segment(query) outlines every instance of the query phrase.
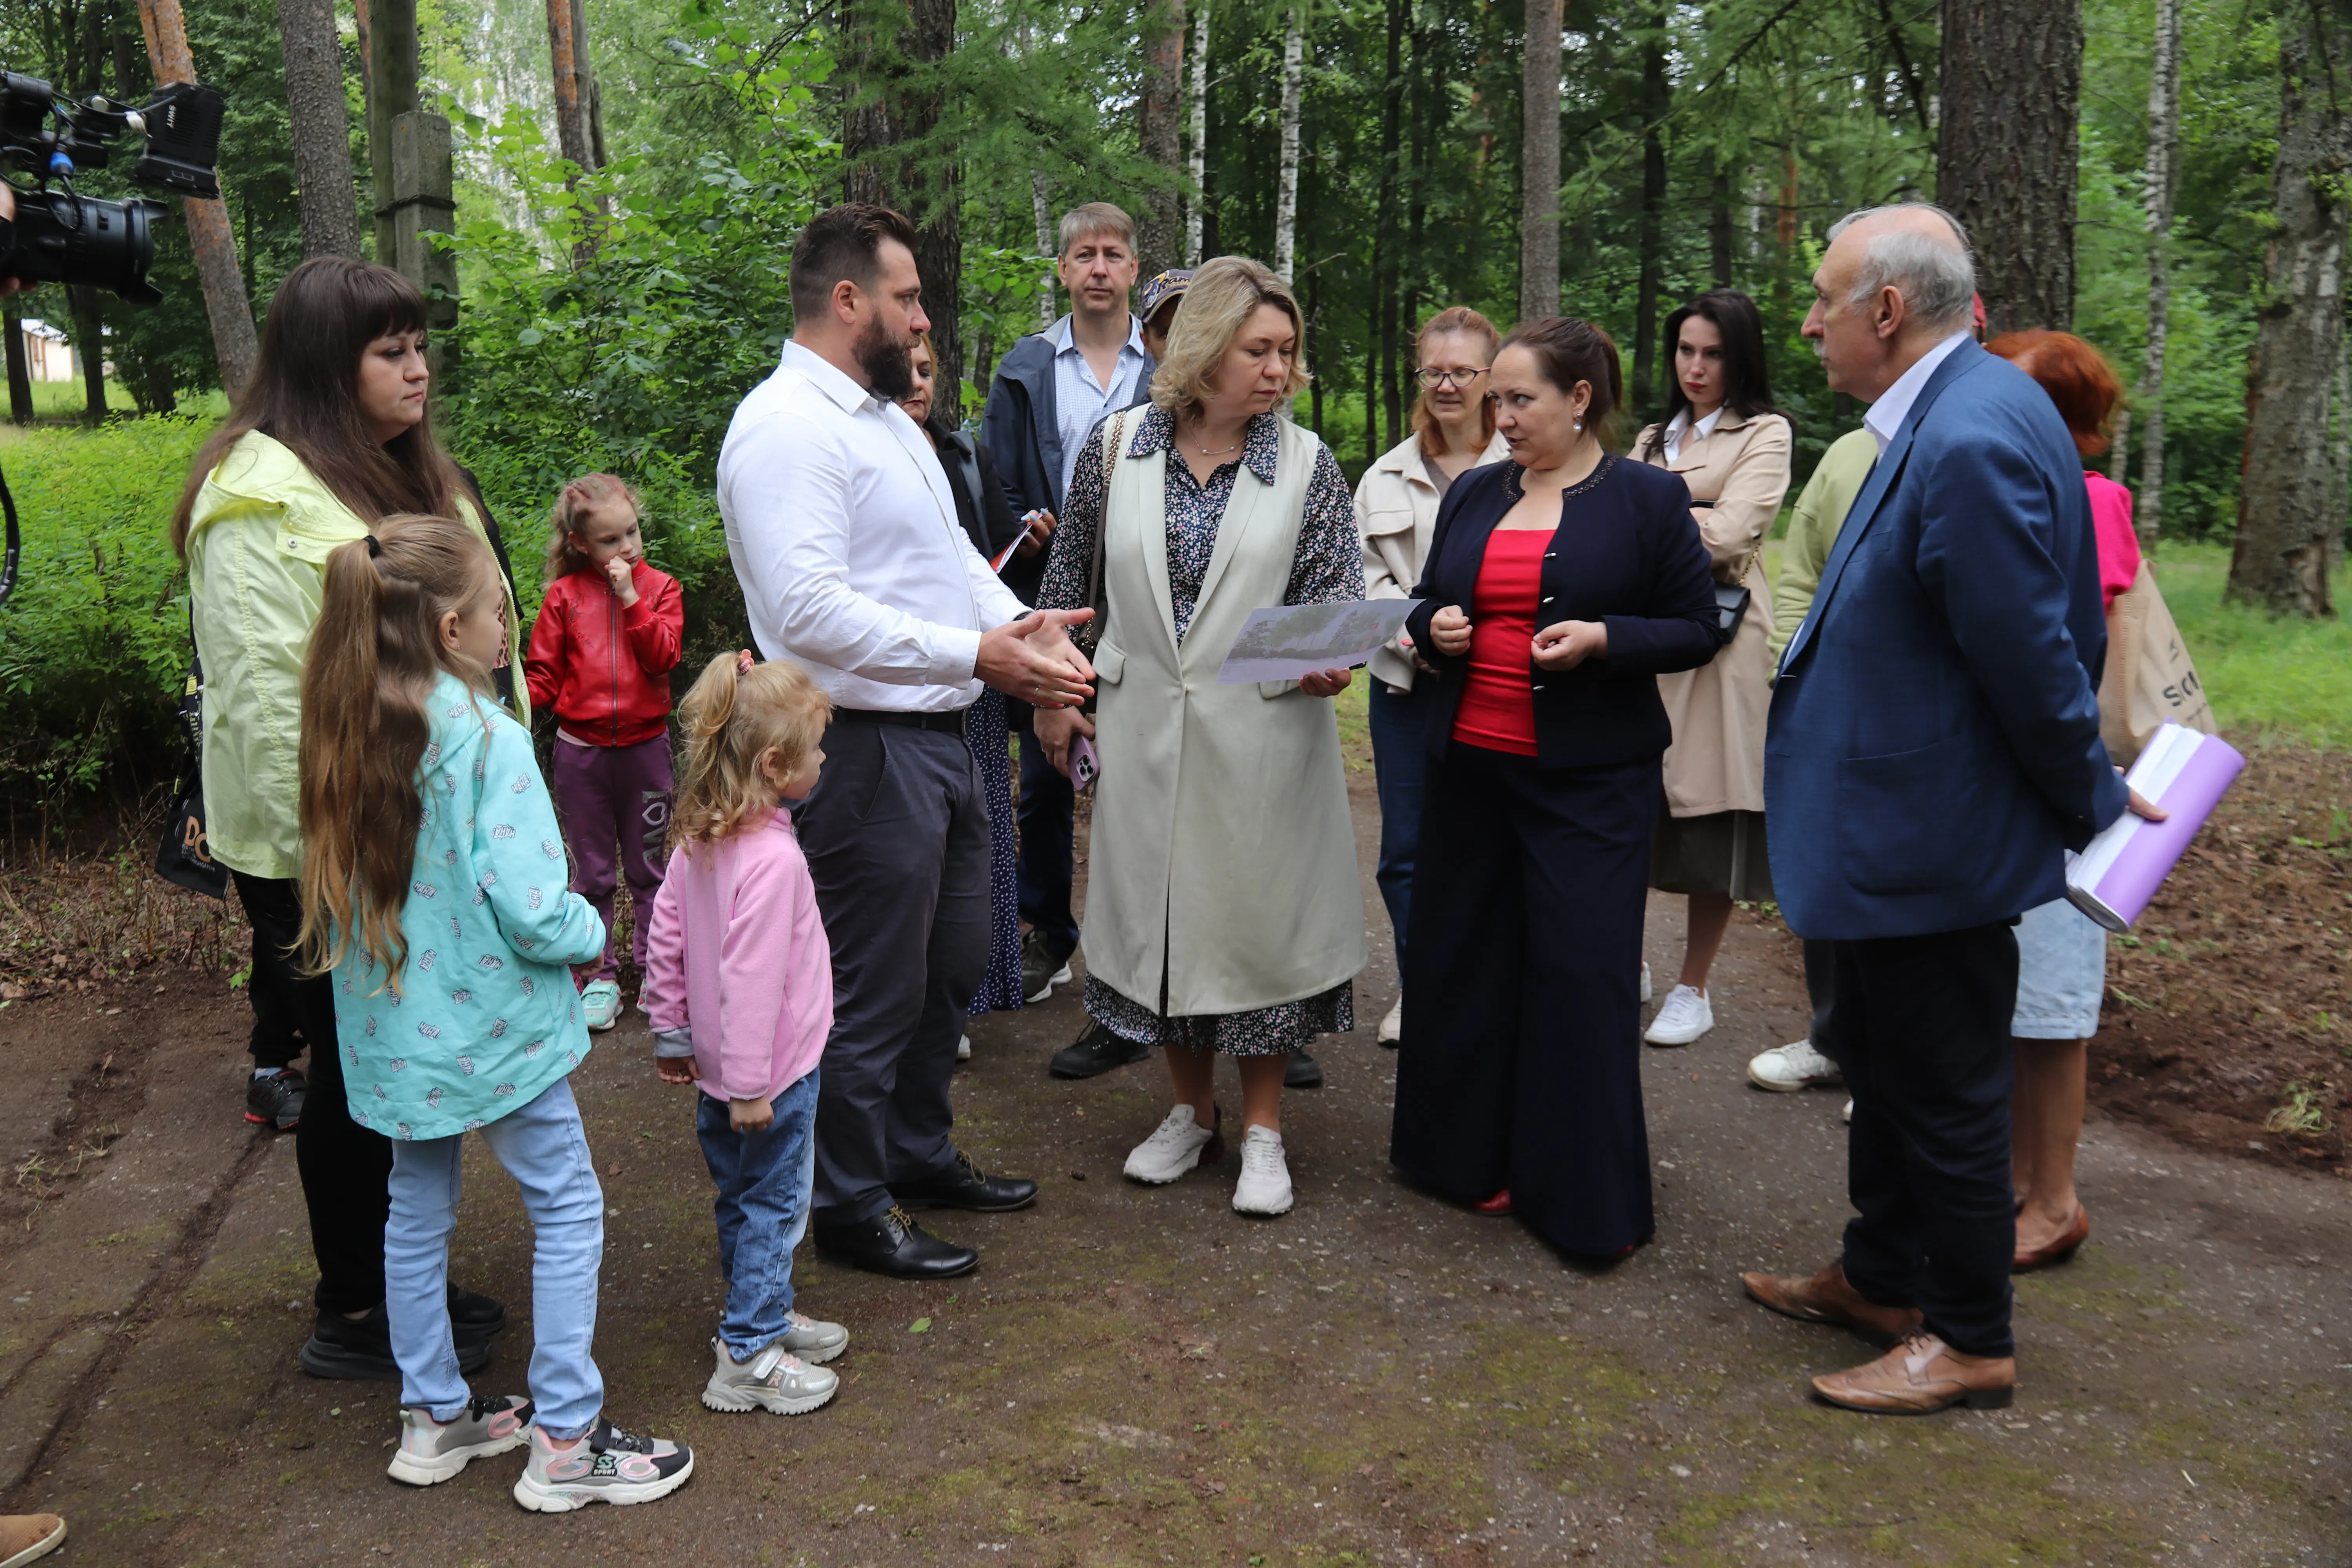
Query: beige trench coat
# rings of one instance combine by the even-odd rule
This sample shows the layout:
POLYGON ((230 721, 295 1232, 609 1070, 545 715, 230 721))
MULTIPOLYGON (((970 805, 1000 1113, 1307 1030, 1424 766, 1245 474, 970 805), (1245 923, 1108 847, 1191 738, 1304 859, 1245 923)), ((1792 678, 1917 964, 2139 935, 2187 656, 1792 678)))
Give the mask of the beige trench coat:
POLYGON ((1096 745, 1102 765, 1094 807, 1083 937, 1089 972, 1132 1002, 1156 1008, 1165 975, 1168 1016, 1233 1015, 1312 997, 1351 979, 1367 963, 1367 944, 1355 838, 1332 705, 1287 682, 1220 685, 1217 671, 1253 609, 1281 605, 1289 583, 1319 441, 1284 420, 1273 485, 1242 468, 1223 513, 1195 610, 1180 649, 1173 630, 1165 513, 1166 448, 1145 457, 1121 456, 1110 476, 1103 522, 1105 628, 1093 659, 1098 684, 1096 745))
MULTIPOLYGON (((1378 458, 1360 479, 1354 497, 1358 528, 1362 543, 1366 599, 1408 598, 1418 581, 1428 553, 1441 498, 1424 466, 1417 433, 1378 458)), ((1370 665, 1370 675, 1395 688, 1410 689, 1416 675, 1409 653, 1393 644, 1375 651, 1370 665)), ((1477 458, 1475 467, 1509 459, 1509 447, 1497 433, 1477 458)))
POLYGON ((1693 508, 1719 583, 1731 584, 1743 564, 1751 601, 1733 643, 1700 669, 1660 676, 1656 681, 1675 737, 1664 760, 1665 795, 1672 816, 1689 818, 1733 811, 1763 812, 1764 743, 1769 699, 1771 593, 1760 553, 1790 481, 1792 433, 1788 420, 1774 414, 1746 421, 1727 408, 1712 434, 1685 433, 1677 461, 1668 464, 1663 447, 1649 454, 1654 425, 1644 429, 1633 452, 1683 476, 1694 500, 1715 504, 1693 508))

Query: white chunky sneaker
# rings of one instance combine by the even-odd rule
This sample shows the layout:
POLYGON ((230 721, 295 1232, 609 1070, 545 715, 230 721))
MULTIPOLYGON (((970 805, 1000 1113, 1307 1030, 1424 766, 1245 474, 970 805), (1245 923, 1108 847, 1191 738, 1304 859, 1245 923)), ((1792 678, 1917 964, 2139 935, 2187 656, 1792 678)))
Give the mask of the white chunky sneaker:
POLYGON ((657 1500, 678 1489, 693 1474, 693 1452, 682 1444, 626 1432, 600 1416, 593 1431, 569 1449, 557 1449, 541 1430, 532 1427, 529 1462, 511 1490, 516 1501, 524 1508, 541 1512, 569 1512, 596 1502, 627 1505, 657 1500))
POLYGON ((966 1061, 971 1059, 972 1055, 971 1042, 968 1034, 960 1037, 956 1056, 959 1061, 966 1061))
POLYGON ((1262 1126, 1252 1126, 1246 1130, 1242 1147, 1243 1171, 1231 1204, 1237 1213, 1270 1216, 1285 1214, 1293 1206, 1294 1194, 1280 1132, 1262 1126))
POLYGON ((587 1028, 593 1032, 606 1032, 615 1026, 622 1005, 621 991, 616 983, 609 980, 599 980, 589 983, 580 993, 580 1003, 587 1028))
POLYGON ((1747 1068, 1750 1082, 1765 1089, 1784 1092, 1797 1091, 1814 1085, 1828 1085, 1842 1082, 1842 1074, 1836 1064, 1814 1047, 1807 1039, 1766 1050, 1752 1058, 1747 1068))
POLYGON ((1639 984, 1638 999, 1641 1003, 1645 1005, 1651 1001, 1654 994, 1652 975, 1649 965, 1644 962, 1641 964, 1639 984))
POLYGON ((1696 1041, 1715 1026, 1707 993, 1699 988, 1679 984, 1669 994, 1643 1038, 1654 1046, 1683 1046, 1696 1041))
POLYGON ((790 1416, 812 1412, 830 1401, 838 1388, 838 1375, 822 1367, 810 1365, 788 1351, 781 1339, 754 1354, 748 1363, 736 1363, 721 1340, 712 1340, 716 1366, 701 1395, 703 1405, 715 1411, 740 1413, 758 1408, 790 1416))
POLYGON ((1200 1127, 1192 1106, 1182 1104, 1174 1107, 1152 1134, 1131 1151, 1123 1170, 1128 1178, 1149 1184, 1171 1184, 1192 1169, 1217 1162, 1223 1154, 1220 1111, 1217 1121, 1206 1128, 1200 1127))
POLYGON ((1393 1048, 1400 1044, 1402 1037, 1402 994, 1379 1024, 1375 1041, 1381 1046, 1393 1048))
POLYGON ((788 1313, 788 1330, 778 1342, 784 1349, 803 1361, 813 1365, 827 1363, 840 1355, 850 1343, 850 1332, 841 1324, 812 1319, 797 1310, 788 1313))
POLYGON ((1850 1125, 1853 1120, 1853 1101, 1850 1097, 1843 1108, 1841 1115, 1842 1121, 1850 1125))
POLYGON ((403 1409, 400 1441, 387 1470, 392 1479, 419 1488, 455 1479, 472 1459, 504 1454, 527 1443, 533 1405, 522 1395, 475 1396, 457 1417, 446 1423, 438 1422, 425 1409, 403 1409))

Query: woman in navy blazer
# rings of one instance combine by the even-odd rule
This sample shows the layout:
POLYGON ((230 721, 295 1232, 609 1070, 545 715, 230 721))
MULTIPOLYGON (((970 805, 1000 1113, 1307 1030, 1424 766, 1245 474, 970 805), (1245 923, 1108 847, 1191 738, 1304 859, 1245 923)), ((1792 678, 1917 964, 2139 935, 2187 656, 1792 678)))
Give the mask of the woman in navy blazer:
POLYGON ((1671 730, 1654 678, 1708 663, 1719 646, 1711 564, 1678 476, 1607 452, 1599 435, 1622 395, 1618 355, 1607 334, 1583 321, 1553 317, 1518 326, 1495 358, 1491 382, 1498 427, 1515 460, 1465 474, 1443 503, 1408 632, 1439 675, 1412 910, 1391 1160, 1407 1176, 1493 1213, 1517 1212, 1555 1245, 1576 1254, 1615 1256, 1647 1239, 1654 1228, 1640 1077, 1638 980, 1650 843, 1671 730))

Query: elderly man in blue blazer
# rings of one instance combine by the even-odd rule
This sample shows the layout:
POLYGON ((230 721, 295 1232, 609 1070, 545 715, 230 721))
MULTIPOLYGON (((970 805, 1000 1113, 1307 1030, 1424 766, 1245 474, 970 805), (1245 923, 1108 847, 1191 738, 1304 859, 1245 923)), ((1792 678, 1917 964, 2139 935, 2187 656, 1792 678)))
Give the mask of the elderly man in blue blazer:
POLYGON ((1904 1412, 2009 1405, 2016 1379, 2009 1275, 2015 1238, 2010 1147, 2017 915, 2063 894, 2063 857, 2126 809, 2128 794, 2102 745, 2095 690, 2105 643, 2093 530, 2076 449, 2047 395, 2020 370, 1982 352, 1970 334, 1973 264, 1964 230, 1940 208, 1916 205, 1855 213, 1832 228, 1803 333, 1816 342, 1832 388, 1864 401, 1880 455, 1828 559, 1811 610, 1784 651, 1770 707, 1765 781, 1770 860, 1783 913, 1799 935, 1832 944, 1834 1005, 1822 1047, 1840 1064, 1855 1096, 1849 1151, 1850 1219, 1841 1258, 1812 1278, 1747 1275, 1749 1294, 1790 1316, 1849 1325, 1897 1345, 1877 1362, 1812 1380, 1819 1396, 1854 1410, 1904 1412))

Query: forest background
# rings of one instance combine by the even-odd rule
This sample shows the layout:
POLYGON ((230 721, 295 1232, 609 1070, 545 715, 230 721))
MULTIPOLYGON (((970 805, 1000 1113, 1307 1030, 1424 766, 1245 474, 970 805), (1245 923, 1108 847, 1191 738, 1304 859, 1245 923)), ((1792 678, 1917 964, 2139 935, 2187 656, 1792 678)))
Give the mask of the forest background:
MULTIPOLYGON (((1506 325, 1520 313, 1527 86, 1524 0, 1192 0, 1189 15, 1160 0, 582 0, 585 143, 563 157, 547 7, 531 0, 418 0, 422 104, 450 118, 457 151, 458 317, 436 417, 530 563, 555 488, 582 470, 616 470, 646 492, 653 557, 686 582, 698 648, 734 646, 742 624, 709 487, 727 418, 791 331, 785 261, 800 223, 854 187, 904 203, 924 225, 929 309, 971 419, 1004 351, 1056 309, 1045 257, 1052 217, 1080 200, 1114 199, 1146 220, 1146 268, 1233 251, 1287 263, 1307 311, 1313 384, 1296 410, 1354 473, 1402 436, 1412 405, 1411 332, 1434 309, 1469 302, 1506 325)), ((1933 0, 1719 0, 1703 5, 1570 0, 1561 16, 1557 308, 1602 323, 1624 350, 1633 422, 1662 402, 1658 321, 1678 300, 1712 285, 1747 289, 1764 308, 1776 397, 1798 423, 1798 479, 1861 409, 1830 395, 1799 329, 1827 224, 1851 207, 1936 195, 1942 8, 1933 0)), ((155 275, 166 302, 142 311, 88 290, 38 289, 17 304, 85 343, 100 331, 116 382, 80 387, 85 429, 29 432, 3 451, 28 521, 26 586, 0 621, 0 787, 12 816, 50 822, 95 790, 150 791, 174 762, 169 715, 185 662, 184 581, 160 540, 189 457, 223 405, 214 343, 184 229, 163 223, 155 275)), ((2280 19, 2270 0, 2174 0, 2179 18, 2179 163, 2165 265, 2169 280, 2162 536, 2193 544, 2228 541, 2235 525, 2281 123, 2280 19)), ((2073 323, 2135 381, 2149 331, 2149 73, 2161 0, 2084 0, 2074 202, 2073 323)), ((229 99, 221 174, 247 300, 257 320, 305 246, 278 6, 270 0, 185 0, 196 73, 229 99)), ((142 99, 152 85, 135 0, 4 0, 0 61, 79 92, 142 99)), ((338 16, 358 232, 373 238, 361 11, 338 16)))

